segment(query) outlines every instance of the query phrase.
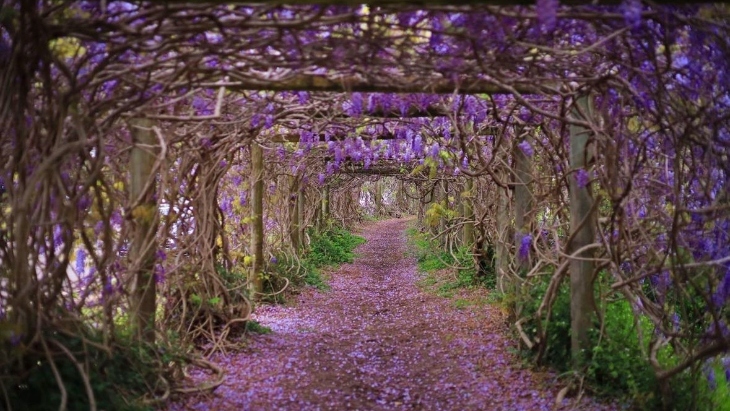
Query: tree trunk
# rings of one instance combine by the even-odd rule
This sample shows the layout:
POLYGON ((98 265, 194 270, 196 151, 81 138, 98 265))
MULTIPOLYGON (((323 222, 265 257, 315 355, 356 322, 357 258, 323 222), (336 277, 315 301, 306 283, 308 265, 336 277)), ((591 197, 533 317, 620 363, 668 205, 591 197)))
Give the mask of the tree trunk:
POLYGON ((256 294, 260 294, 263 288, 262 277, 262 272, 264 264, 263 245, 264 236, 263 215, 263 192, 264 188, 263 175, 263 150, 261 146, 255 142, 252 142, 250 147, 251 155, 251 196, 252 218, 251 247, 253 254, 253 261, 249 275, 249 290, 253 298, 256 298, 256 294))
MULTIPOLYGON (((579 369, 584 363, 587 352, 590 348, 589 332, 592 327, 592 320, 594 307, 593 278, 594 265, 593 261, 587 260, 593 253, 589 251, 584 251, 577 255, 570 262, 571 318, 571 352, 574 369, 579 369)), ((595 241, 595 213, 593 209, 593 200, 589 185, 580 187, 576 178, 577 173, 569 177, 571 228, 572 241, 568 245, 568 253, 571 254, 585 246, 591 244, 595 241)), ((570 163, 572 171, 576 173, 580 170, 585 170, 590 158, 586 148, 590 137, 590 130, 579 126, 570 126, 570 163)), ((580 97, 577 101, 581 112, 587 117, 590 112, 588 97, 580 97)), ((573 108, 572 115, 574 119, 583 119, 577 108, 573 108)))
POLYGON ((158 208, 154 197, 156 176, 153 174, 157 150, 156 140, 152 128, 152 120, 139 118, 130 120, 129 125, 132 131, 133 147, 130 156, 130 165, 131 177, 130 192, 131 200, 137 204, 131 212, 134 219, 134 230, 130 249, 131 267, 136 271, 134 287, 131 297, 131 304, 133 327, 138 337, 142 341, 153 343, 155 339, 156 285, 154 274, 156 247, 155 235, 157 230, 158 219, 158 208))

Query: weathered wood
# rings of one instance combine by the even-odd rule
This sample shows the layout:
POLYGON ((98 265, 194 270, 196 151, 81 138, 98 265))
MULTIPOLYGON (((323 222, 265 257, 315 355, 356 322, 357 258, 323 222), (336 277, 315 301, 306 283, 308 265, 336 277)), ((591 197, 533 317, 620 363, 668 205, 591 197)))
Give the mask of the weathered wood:
POLYGON ((539 87, 530 82, 519 83, 508 86, 497 85, 490 81, 475 78, 469 79, 456 83, 451 80, 438 78, 425 78, 418 76, 393 79, 383 84, 374 83, 370 80, 355 76, 347 76, 329 77, 325 75, 313 75, 301 74, 277 79, 248 79, 237 81, 218 81, 206 83, 200 83, 199 86, 217 89, 224 87, 230 91, 253 91, 257 90, 278 91, 342 92, 392 93, 471 94, 509 95, 517 93, 525 95, 551 95, 558 94, 559 84, 542 83, 539 87))
MULTIPOLYGON (((571 260, 569 268, 570 276, 571 306, 571 354, 574 368, 579 369, 583 365, 590 347, 589 332, 592 327, 594 306, 595 308, 593 284, 594 264, 590 257, 594 254, 590 251, 584 251, 571 260)), ((567 246, 569 255, 595 241, 596 216, 593 205, 593 200, 590 185, 580 187, 575 174, 569 177, 571 242, 567 246)), ((591 130, 580 126, 570 125, 570 163, 572 171, 585 170, 586 166, 590 160, 587 147, 591 134, 591 130)), ((587 116, 591 113, 588 97, 579 97, 576 103, 578 107, 572 109, 571 115, 575 118, 582 118, 581 113, 587 116)))
MULTIPOLYGON (((532 191, 532 161, 515 143, 513 151, 515 178, 514 195, 515 225, 516 235, 514 240, 516 253, 519 253, 522 242, 524 236, 530 233, 532 221, 533 196, 532 191)), ((518 273, 523 274, 531 269, 531 258, 528 254, 527 258, 517 258, 517 269, 518 273)))
POLYGON ((251 186, 251 217, 252 221, 251 242, 251 249, 253 253, 253 260, 249 274, 249 291, 254 299, 256 295, 261 293, 263 288, 262 273, 264 265, 264 255, 263 251, 264 235, 263 212, 263 194, 264 186, 263 175, 264 171, 263 162, 263 149, 258 143, 252 142, 250 147, 251 159, 251 174, 250 178, 251 186))
POLYGON ((384 214, 383 209, 382 197, 383 193, 382 182, 378 179, 375 183, 374 191, 375 211, 376 216, 381 216, 384 214))
POLYGON ((305 187, 299 187, 297 194, 297 211, 299 226, 299 231, 300 245, 303 249, 306 246, 305 241, 306 234, 305 207, 306 196, 305 195, 305 187))
POLYGON ((154 197, 156 176, 153 174, 158 147, 152 128, 153 124, 151 120, 142 118, 138 118, 128 121, 132 136, 133 146, 130 156, 130 196, 132 201, 138 201, 132 212, 134 227, 129 255, 132 267, 135 271, 135 282, 131 297, 132 325, 138 337, 143 341, 153 343, 155 339, 156 283, 154 276, 155 256, 157 249, 155 238, 158 222, 158 207, 154 197))
POLYGON ((475 190, 474 189, 474 179, 468 177, 466 180, 464 193, 462 193, 461 204, 462 217, 464 218, 465 222, 462 228, 462 242, 464 246, 471 248, 474 244, 475 240, 474 235, 474 207, 473 203, 475 190))
POLYGON ((325 185, 323 188, 321 200, 321 205, 322 213, 321 217, 322 221, 321 227, 326 227, 326 224, 330 218, 330 189, 329 185, 325 185))
MULTIPOLYGON (((397 134, 390 132, 383 132, 375 136, 357 135, 352 132, 346 132, 345 131, 328 134, 322 133, 318 133, 311 136, 310 142, 317 143, 322 143, 330 141, 342 141, 351 138, 359 137, 366 141, 386 141, 399 139, 397 134)), ((294 132, 285 132, 281 133, 260 133, 259 138, 276 143, 283 143, 287 142, 294 143, 301 141, 301 134, 294 132)), ((489 127, 483 130, 484 135, 494 135, 500 132, 499 127, 489 127)), ((371 114, 363 115, 362 118, 375 117, 383 117, 371 114)), ((405 116, 392 116, 396 118, 414 118, 414 116, 407 115, 405 116)), ((452 129, 452 134, 458 132, 458 130, 452 129)), ((447 116, 451 114, 445 112, 442 116, 447 116)))
POLYGON ((296 250, 301 249, 301 244, 299 210, 299 203, 300 197, 299 192, 301 191, 299 187, 299 180, 297 176, 291 176, 290 179, 289 202, 289 208, 288 208, 290 220, 290 228, 289 228, 292 247, 296 250))
MULTIPOLYGON (((496 222, 497 230, 496 253, 495 270, 497 278, 497 288, 500 292, 505 293, 511 288, 509 282, 510 260, 509 246, 513 236, 510 229, 511 224, 510 213, 510 190, 501 187, 497 187, 497 211, 496 222)), ((503 180, 507 173, 506 171, 502 171, 501 176, 503 180)))
MULTIPOLYGON (((535 4, 535 0, 371 0, 366 3, 371 7, 380 6, 384 7, 391 6, 417 6, 425 8, 433 6, 530 6, 535 4)), ((244 3, 249 4, 274 5, 334 5, 357 6, 363 4, 363 0, 249 0, 244 3)), ((597 5, 620 5, 623 0, 561 0, 560 4, 564 6, 597 5)), ((154 3, 171 4, 194 3, 221 4, 230 4, 232 0, 150 0, 154 3)), ((706 1, 691 2, 686 0, 656 0, 652 2, 661 5, 674 5, 704 3, 710 3, 706 1)), ((728 0, 716 0, 711 3, 728 3, 728 0)), ((617 16, 621 13, 613 13, 617 16)))

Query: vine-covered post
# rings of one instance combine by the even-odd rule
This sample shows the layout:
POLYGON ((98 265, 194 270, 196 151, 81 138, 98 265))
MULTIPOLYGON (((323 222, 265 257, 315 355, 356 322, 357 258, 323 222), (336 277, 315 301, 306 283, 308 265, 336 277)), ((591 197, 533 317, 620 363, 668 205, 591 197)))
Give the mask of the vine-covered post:
MULTIPOLYGON (((595 230, 596 218, 586 168, 591 159, 587 147, 591 133, 590 129, 577 125, 570 125, 570 162, 571 170, 574 174, 569 178, 571 242, 567 245, 569 255, 573 254, 591 244, 595 241, 595 230)), ((589 250, 585 250, 572 257, 569 268, 570 276, 571 306, 571 354, 574 368, 579 368, 584 362, 586 350, 590 349, 589 331, 592 326, 593 311, 595 306, 594 300, 593 279, 594 264, 591 258, 593 253, 589 250)), ((577 107, 573 107, 571 117, 576 120, 587 118, 590 114, 590 104, 587 96, 580 96, 576 102, 577 107)))
POLYGON ((263 149, 258 143, 252 142, 250 146, 251 160, 251 205, 252 215, 251 248, 253 255, 253 260, 249 276, 249 287, 252 297, 255 297, 257 293, 261 293, 263 288, 262 281, 262 272, 264 259, 263 250, 264 235, 263 214, 263 193, 264 187, 263 174, 264 170, 263 163, 263 149))
POLYGON ((382 200, 383 190, 382 183, 380 179, 375 181, 374 193, 375 211, 376 216, 381 216, 383 213, 382 204, 382 200))
POLYGON ((514 207, 515 213, 514 217, 516 234, 514 239, 515 243, 515 249, 517 253, 517 263, 516 265, 518 274, 522 275, 531 269, 530 260, 530 244, 529 240, 531 220, 530 214, 533 207, 532 180, 532 163, 530 159, 519 145, 515 144, 513 152, 515 174, 514 199, 514 207))
POLYGON ((465 184, 465 189, 462 195, 461 208, 462 212, 462 216, 465 220, 462 230, 462 241, 465 246, 471 248, 474 244, 475 241, 474 236, 474 208, 473 204, 474 198, 474 179, 471 177, 467 177, 465 184))
POLYGON ((329 185, 324 185, 323 189, 321 201, 321 207, 322 213, 321 217, 322 227, 325 227, 327 222, 330 217, 330 190, 329 185))
POLYGON ((407 199, 405 191, 405 186, 403 180, 397 180, 396 203, 398 212, 401 213, 405 211, 407 207, 407 199))
POLYGON ((305 243, 306 223, 305 218, 305 203, 306 199, 305 192, 306 187, 300 183, 297 189, 297 207, 296 211, 297 215, 300 244, 301 247, 304 248, 306 244, 305 243))
POLYGON ((289 201, 289 213, 291 225, 290 228, 290 237, 293 249, 298 251, 301 247, 301 246, 299 210, 300 195, 299 182, 297 176, 291 176, 290 180, 289 201))
MULTIPOLYGON (((510 204, 510 196, 511 190, 499 186, 496 188, 498 197, 497 202, 497 207, 496 226, 497 230, 496 253, 495 271, 497 279, 497 289, 501 292, 506 293, 509 286, 508 280, 510 261, 509 248, 509 244, 511 240, 510 231, 510 220, 509 216, 510 204)), ((503 177, 508 173, 502 172, 503 177)), ((503 181, 507 179, 503 178, 503 181)))
POLYGON ((158 223, 158 210, 155 198, 156 178, 154 171, 158 148, 152 128, 153 124, 151 120, 142 118, 137 118, 129 121, 132 137, 133 146, 130 156, 130 195, 133 207, 132 212, 134 226, 130 252, 131 266, 135 273, 135 280, 131 299, 133 327, 137 335, 141 340, 152 343, 155 339, 156 289, 156 282, 154 276, 155 257, 157 249, 155 237, 158 223))

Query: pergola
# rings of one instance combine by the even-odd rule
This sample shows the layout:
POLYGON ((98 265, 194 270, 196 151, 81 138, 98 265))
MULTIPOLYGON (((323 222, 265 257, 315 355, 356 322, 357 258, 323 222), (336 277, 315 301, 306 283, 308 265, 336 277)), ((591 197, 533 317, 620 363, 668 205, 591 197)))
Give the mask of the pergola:
MULTIPOLYGON (((0 121, 6 131, 1 151, 11 159, 2 178, 8 188, 2 255, 9 272, 5 294, 15 321, 30 329, 39 323, 38 309, 63 302, 69 263, 76 246, 104 250, 93 258, 101 294, 110 283, 112 267, 124 265, 124 278, 130 281, 128 306, 141 336, 154 343, 158 268, 182 269, 181 256, 194 260, 207 293, 228 295, 215 271, 218 238, 226 237, 224 215, 216 201, 233 159, 242 162, 250 176, 249 286, 254 294, 262 291, 261 274, 266 265, 264 219, 266 151, 297 145, 282 156, 293 163, 309 157, 322 178, 341 174, 403 177, 426 160, 464 178, 465 192, 472 193, 480 176, 488 179, 492 193, 500 287, 514 291, 519 281, 546 274, 536 255, 519 256, 524 248, 553 253, 551 278, 537 314, 537 332, 529 336, 522 326, 535 318, 513 317, 525 345, 546 352, 543 318, 548 318, 562 279, 570 277, 572 348, 576 368, 581 365, 595 318, 594 281, 599 268, 614 273, 613 287, 670 335, 672 331, 661 304, 650 301, 639 285, 670 265, 677 271, 722 266, 728 259, 710 257, 700 262, 674 262, 678 250, 686 245, 673 243, 665 253, 631 254, 654 243, 656 227, 637 222, 633 184, 676 200, 692 180, 727 172, 728 141, 722 140, 728 117, 714 112, 710 99, 724 108, 727 88, 720 73, 694 100, 681 101, 693 90, 692 80, 713 78, 706 67, 723 64, 712 54, 703 68, 687 68, 705 54, 691 46, 713 40, 722 53, 723 18, 689 11, 695 3, 676 1, 587 1, 522 1, 369 1, 366 6, 354 1, 159 1, 140 3, 75 3, 66 12, 50 4, 18 1, 2 27, 0 41, 13 44, 8 53, 0 42, 0 121), (160 195, 178 198, 197 213, 185 231, 160 214, 160 195), (692 176, 672 184, 648 173, 647 157, 664 153, 660 143, 668 146, 664 169, 692 176), (174 265, 160 256, 158 239, 169 237, 186 240, 174 265), (539 240, 537 216, 551 214, 554 238, 539 240), (626 260, 635 265, 647 255, 646 270, 637 276, 620 268, 626 260), (707 170, 690 167, 693 149, 704 156, 707 170), (593 186, 575 177, 596 168, 593 186), (380 156, 370 168, 354 155, 380 156), (416 140, 435 149, 435 156, 415 147, 416 140), (549 185, 553 202, 536 198, 549 185), (96 240, 89 233, 92 220, 101 226, 96 240), (124 218, 117 228, 110 220, 119 209, 124 218), (378 163, 387 146, 398 152, 378 163), (78 207, 82 199, 95 204, 78 207), (677 68, 679 57, 689 61, 677 68)), ((710 182, 703 193, 667 211, 668 231, 677 236, 690 212, 726 219, 729 211, 710 182)), ((718 332, 698 349, 688 350, 683 362, 665 371, 655 360, 656 372, 667 379, 695 362, 727 350, 728 339, 718 332)), ((294 248, 301 247, 304 230, 304 190, 292 190, 291 219, 294 248)), ((465 195, 464 243, 475 243, 476 204, 465 195)), ((322 185, 321 213, 329 213, 329 187, 322 185)), ((719 328, 725 311, 712 305, 715 326, 719 328)), ((305 171, 290 172, 292 187, 303 181, 305 171)), ((708 279, 708 291, 720 287, 708 279)))

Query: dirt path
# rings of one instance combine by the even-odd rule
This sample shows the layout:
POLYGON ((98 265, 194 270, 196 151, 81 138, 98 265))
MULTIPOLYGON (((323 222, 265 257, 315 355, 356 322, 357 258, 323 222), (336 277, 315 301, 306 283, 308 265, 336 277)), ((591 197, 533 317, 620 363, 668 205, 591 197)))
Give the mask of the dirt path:
MULTIPOLYGON (((324 293, 307 289, 293 306, 263 306, 257 314, 257 321, 273 329, 273 334, 249 337, 245 350, 226 357, 220 356, 213 359, 227 370, 227 381, 211 395, 186 398, 184 402, 171 405, 170 410, 192 409, 204 410, 552 410, 557 389, 551 376, 520 369, 514 356, 509 353, 509 342, 500 310, 490 306, 471 306, 458 310, 448 300, 422 292, 416 285, 418 278, 414 259, 407 254, 405 234, 407 220, 387 220, 370 225, 361 232, 368 242, 358 248, 355 263, 344 266, 332 276, 331 290, 324 293)), ((580 409, 591 410, 610 409, 584 400, 580 409)))

